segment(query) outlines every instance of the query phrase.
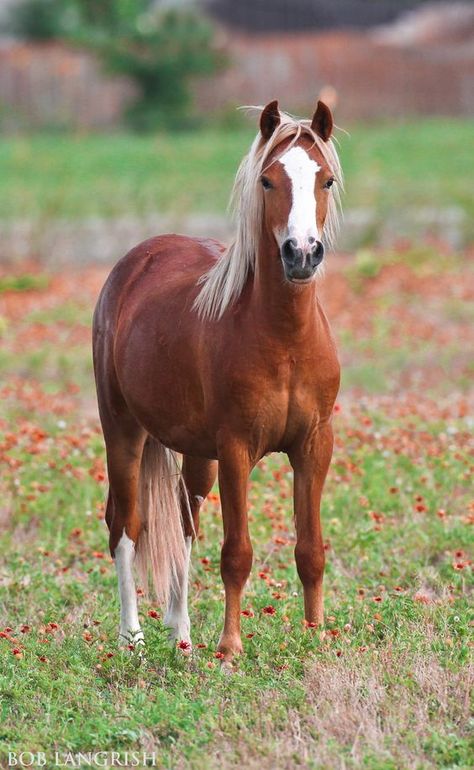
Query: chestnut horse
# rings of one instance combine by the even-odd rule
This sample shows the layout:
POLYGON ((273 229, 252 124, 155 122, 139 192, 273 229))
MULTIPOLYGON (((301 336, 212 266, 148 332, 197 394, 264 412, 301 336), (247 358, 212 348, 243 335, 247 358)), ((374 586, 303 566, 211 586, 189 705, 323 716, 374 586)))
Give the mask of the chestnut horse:
POLYGON ((94 364, 100 415, 106 445, 109 485, 106 519, 110 532, 110 548, 117 569, 121 608, 120 636, 125 645, 143 643, 132 567, 135 557, 143 578, 151 571, 158 599, 167 606, 165 621, 173 638, 191 643, 186 594, 191 546, 199 527, 199 509, 218 475, 224 534, 221 556, 221 573, 225 588, 225 621, 218 648, 227 661, 242 650, 240 630, 241 595, 252 566, 252 550, 247 521, 247 489, 250 470, 268 452, 287 452, 294 472, 295 558, 304 593, 305 619, 312 623, 323 623, 323 575, 325 559, 320 520, 321 495, 333 448, 331 417, 339 383, 339 363, 327 320, 318 299, 316 277, 324 256, 323 239, 330 242, 336 231, 341 170, 331 136, 333 124, 330 110, 319 101, 312 120, 297 120, 280 111, 275 100, 263 109, 256 139, 238 171, 233 192, 237 229, 235 240, 227 250, 215 241, 169 234, 152 238, 135 247, 114 267, 103 288, 95 311, 93 329, 94 364))

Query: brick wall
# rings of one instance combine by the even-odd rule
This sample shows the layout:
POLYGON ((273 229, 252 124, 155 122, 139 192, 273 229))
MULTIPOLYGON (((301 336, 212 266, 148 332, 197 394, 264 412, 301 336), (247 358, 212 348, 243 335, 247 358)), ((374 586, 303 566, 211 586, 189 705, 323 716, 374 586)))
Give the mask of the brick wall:
MULTIPOLYGON (((276 96, 287 109, 306 114, 323 88, 333 87, 338 97, 336 116, 340 122, 381 117, 437 114, 454 115, 474 115, 474 46, 471 40, 395 45, 365 33, 353 32, 252 36, 221 32, 223 45, 228 52, 231 62, 229 69, 215 77, 194 84, 198 109, 218 113, 240 104, 261 104, 276 96)), ((82 130, 112 127, 119 123, 121 113, 133 96, 133 86, 125 79, 106 76, 93 56, 87 52, 57 44, 38 44, 4 43, 0 48, 0 126, 5 130, 16 130, 20 128, 62 126, 82 130)))
POLYGON ((4 42, 0 47, 0 126, 6 131, 20 128, 65 126, 77 129, 88 129, 109 126, 117 123, 124 107, 129 101, 133 93, 133 86, 124 79, 108 77, 103 74, 99 64, 90 53, 56 43, 35 44, 12 42, 4 42))
POLYGON ((200 83, 197 89, 198 101, 207 109, 218 110, 232 104, 261 104, 277 96, 288 109, 303 111, 310 109, 321 89, 330 86, 336 90, 338 98, 337 114, 345 120, 423 114, 474 115, 474 46, 471 42, 403 46, 384 43, 366 33, 348 32, 333 32, 321 34, 268 35, 255 37, 242 35, 229 37, 228 45, 233 61, 232 67, 211 81, 200 83))

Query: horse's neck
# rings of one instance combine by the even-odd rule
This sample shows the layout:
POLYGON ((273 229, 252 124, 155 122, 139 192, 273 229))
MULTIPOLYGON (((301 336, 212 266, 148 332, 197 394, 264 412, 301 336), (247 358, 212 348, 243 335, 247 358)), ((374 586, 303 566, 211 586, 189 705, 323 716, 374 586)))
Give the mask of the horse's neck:
POLYGON ((288 283, 285 279, 278 247, 274 239, 262 237, 257 258, 257 263, 252 290, 251 303, 255 314, 261 322, 267 324, 278 335, 289 338, 294 342, 297 335, 304 336, 311 333, 320 321, 320 310, 317 299, 315 283, 299 287, 288 283))

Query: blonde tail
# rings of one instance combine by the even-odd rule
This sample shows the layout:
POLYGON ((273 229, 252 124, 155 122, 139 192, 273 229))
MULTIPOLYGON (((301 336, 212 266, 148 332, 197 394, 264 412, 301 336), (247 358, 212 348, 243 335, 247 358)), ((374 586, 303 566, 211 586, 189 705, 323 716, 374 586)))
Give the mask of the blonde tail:
POLYGON ((140 469, 139 504, 142 526, 138 540, 135 562, 142 587, 147 590, 150 573, 157 600, 164 607, 168 606, 171 593, 179 588, 181 576, 185 573, 187 557, 187 553, 182 521, 181 504, 183 500, 187 502, 187 494, 181 474, 176 453, 168 449, 161 442, 148 435, 144 448, 140 469))

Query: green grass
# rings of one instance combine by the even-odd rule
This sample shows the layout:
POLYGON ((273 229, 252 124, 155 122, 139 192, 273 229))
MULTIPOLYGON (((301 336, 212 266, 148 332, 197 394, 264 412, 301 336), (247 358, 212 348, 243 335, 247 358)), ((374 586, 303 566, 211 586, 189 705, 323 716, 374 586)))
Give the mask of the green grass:
MULTIPOLYGON (((18 218, 48 220, 53 217, 80 218, 87 216, 111 217, 152 211, 167 212, 224 212, 238 163, 250 145, 254 131, 249 128, 227 130, 208 129, 187 134, 147 136, 122 135, 104 136, 37 136, 3 140, 0 149, 0 210, 2 219, 18 218)), ((414 122, 351 127, 350 136, 339 133, 340 150, 347 186, 345 205, 349 208, 362 206, 374 209, 381 218, 389 211, 410 209, 417 206, 440 207, 457 206, 471 218, 474 212, 472 190, 474 159, 468 149, 473 129, 469 121, 438 118, 414 122)))
POLYGON ((190 608, 194 644, 201 644, 191 659, 169 646, 162 620, 147 615, 154 604, 141 598, 140 609, 148 645, 145 662, 117 650, 118 605, 115 572, 108 554, 104 520, 103 443, 92 405, 94 400, 88 335, 93 301, 103 276, 92 271, 30 287, 3 309, 0 430, 0 765, 9 751, 110 751, 154 751, 161 768, 324 768, 468 770, 472 763, 468 696, 472 681, 472 499, 465 342, 472 320, 460 289, 467 291, 472 277, 461 258, 425 262, 410 252, 379 255, 381 269, 366 271, 367 255, 329 272, 321 289, 344 362, 344 383, 335 419, 336 449, 324 496, 323 517, 327 559, 325 586, 326 628, 307 630, 302 623, 302 595, 293 560, 294 536, 291 506, 291 477, 285 456, 267 457, 253 473, 249 498, 254 564, 243 606, 253 612, 243 619, 244 651, 232 676, 223 672, 215 653, 224 613, 218 553, 223 530, 217 498, 207 500, 202 517, 202 537, 194 550, 190 608), (426 319, 430 319, 430 356, 425 352, 426 319), (417 371, 423 387, 406 387, 417 371), (276 607, 273 616, 262 612, 269 605, 276 607), (438 373, 444 355, 446 372, 438 373))

